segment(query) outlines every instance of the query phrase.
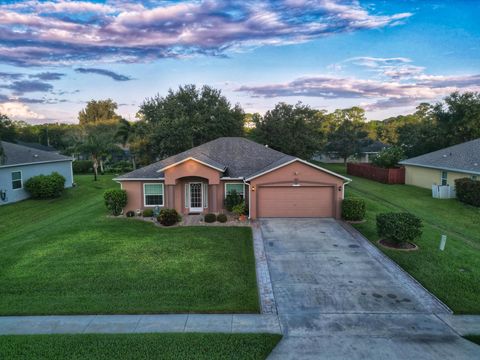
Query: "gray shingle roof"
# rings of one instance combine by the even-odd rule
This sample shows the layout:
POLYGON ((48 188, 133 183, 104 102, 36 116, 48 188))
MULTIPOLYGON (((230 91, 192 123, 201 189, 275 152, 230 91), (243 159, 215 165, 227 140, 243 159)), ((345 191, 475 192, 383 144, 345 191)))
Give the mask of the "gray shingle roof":
POLYGON ((464 172, 475 174, 480 174, 480 139, 470 141, 449 147, 413 158, 402 161, 399 164, 408 165, 412 165, 453 171, 464 172))
POLYGON ((131 179, 135 178, 148 179, 162 178, 164 176, 163 172, 156 172, 159 170, 188 158, 192 157, 209 165, 223 170, 223 177, 239 178, 248 177, 253 174, 267 170, 273 164, 277 166, 281 164, 296 159, 294 157, 269 148, 247 139, 239 137, 222 137, 183 152, 150 165, 120 176, 116 179, 131 179))
POLYGON ((3 149, 3 154, 0 160, 0 167, 26 164, 35 163, 52 162, 73 160, 69 157, 65 156, 49 151, 44 151, 21 145, 7 142, 3 141, 0 141, 0 145, 3 149))

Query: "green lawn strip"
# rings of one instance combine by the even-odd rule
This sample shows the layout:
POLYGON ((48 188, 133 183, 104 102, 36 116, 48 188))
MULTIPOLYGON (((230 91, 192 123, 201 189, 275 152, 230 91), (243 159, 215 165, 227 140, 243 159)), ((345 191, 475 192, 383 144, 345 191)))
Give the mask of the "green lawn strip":
POLYGON ((65 359, 72 360, 110 359, 114 360, 121 359, 240 359, 265 359, 281 339, 281 335, 269 334, 215 334, 193 333, 149 333, 147 334, 95 334, 73 335, 44 335, 0 336, 0 359, 11 360, 21 359, 26 360, 30 359, 55 360, 65 359))
POLYGON ((468 335, 463 337, 466 339, 468 339, 468 340, 477 344, 480 345, 480 335, 468 335))
POLYGON ((62 198, 50 201, 37 201, 29 200, 0 208, 3 233, 0 242, 0 315, 95 314, 181 313, 192 312, 232 313, 259 312, 259 307, 251 229, 246 227, 193 227, 159 228, 152 224, 132 219, 120 219, 108 218, 102 200, 103 190, 117 185, 105 176, 95 184, 89 176, 76 177, 79 186, 66 192, 62 198))
MULTIPOLYGON (((357 229, 424 286, 449 306, 455 313, 464 314, 480 314, 480 303, 477 298, 480 291, 480 253, 479 249, 480 241, 480 210, 462 203, 455 200, 444 200, 432 199, 430 190, 404 185, 387 185, 352 176, 353 182, 347 186, 346 196, 353 196, 363 198, 366 202, 367 214, 365 223, 353 225, 357 229), (403 252, 387 249, 377 244, 378 236, 376 230, 376 215, 383 212, 397 212, 407 210, 422 218, 424 225, 422 238, 417 240, 420 250, 413 252, 403 252), (443 252, 438 250, 441 234, 446 234, 448 238, 446 248, 443 252)), ((346 173, 342 165, 321 164, 338 173, 346 173)))

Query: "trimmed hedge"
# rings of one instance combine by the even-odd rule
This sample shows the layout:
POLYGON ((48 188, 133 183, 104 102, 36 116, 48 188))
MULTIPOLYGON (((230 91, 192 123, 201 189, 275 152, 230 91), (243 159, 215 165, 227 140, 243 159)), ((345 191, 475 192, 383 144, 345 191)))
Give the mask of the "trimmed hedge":
POLYGON ((76 160, 72 162, 72 167, 74 175, 75 174, 80 174, 93 173, 93 162, 90 160, 76 160))
POLYGON ((143 210, 143 214, 142 212, 143 217, 153 217, 153 209, 147 209, 143 210))
POLYGON ((209 213, 204 216, 204 221, 207 223, 212 223, 216 221, 216 215, 212 213, 209 213))
POLYGON ((161 210, 157 218, 157 221, 161 224, 165 226, 171 226, 181 221, 181 217, 175 209, 172 209, 166 208, 161 210))
POLYGON ((386 213, 378 214, 376 218, 377 232, 380 237, 396 244, 402 245, 421 237, 422 233, 422 222, 420 218, 410 213, 403 212, 401 213, 386 213))
POLYGON ((32 177, 27 180, 24 185, 26 190, 30 195, 34 199, 49 199, 59 197, 61 196, 64 190, 65 182, 65 178, 57 172, 53 172, 52 174, 48 175, 40 175, 32 177))
POLYGON ((217 217, 217 221, 221 223, 223 223, 227 222, 228 219, 226 215, 224 214, 218 214, 217 217))
POLYGON ((366 208, 365 201, 360 198, 348 198, 343 200, 342 205, 342 218, 348 221, 360 221, 364 219, 366 212, 366 208))
POLYGON ((116 189, 106 190, 104 194, 105 205, 110 211, 112 215, 117 216, 122 213, 122 209, 126 206, 127 202, 127 192, 124 190, 116 189))
POLYGON ((455 187, 457 199, 460 201, 473 206, 480 207, 480 180, 475 180, 468 178, 462 178, 455 180, 455 187))

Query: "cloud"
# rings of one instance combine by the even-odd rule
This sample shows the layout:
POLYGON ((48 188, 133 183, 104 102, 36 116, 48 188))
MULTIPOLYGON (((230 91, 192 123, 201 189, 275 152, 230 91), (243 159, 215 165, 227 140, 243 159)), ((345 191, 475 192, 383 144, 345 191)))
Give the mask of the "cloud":
POLYGON ((62 73, 50 72, 44 72, 40 73, 28 76, 31 78, 35 78, 40 80, 47 81, 59 80, 66 75, 62 73))
POLYGON ((376 102, 365 105, 370 109, 375 109, 397 107, 420 101, 434 100, 454 91, 478 91, 480 87, 480 75, 448 76, 432 76, 422 75, 407 82, 374 80, 321 76, 302 77, 287 83, 247 86, 241 86, 235 91, 247 93, 254 97, 270 98, 295 96, 302 97, 317 97, 327 99, 345 98, 372 99, 376 102))
POLYGON ((132 0, 101 3, 90 1, 31 1, 0 5, 0 62, 21 66, 70 64, 88 61, 119 62, 143 62, 168 57, 181 57, 199 54, 222 56, 225 52, 265 45, 278 45, 305 42, 332 34, 395 26, 410 17, 411 13, 400 13, 385 15, 375 14, 363 7, 358 1, 316 0, 224 1, 220 0, 186 1, 177 2, 163 1, 136 2, 132 0))
POLYGON ((5 81, 16 80, 22 78, 24 75, 20 73, 12 73, 0 72, 0 80, 7 80, 5 81))
POLYGON ((0 112, 15 120, 40 120, 46 118, 42 115, 37 113, 24 104, 19 102, 6 102, 0 104, 0 112))
POLYGON ((54 87, 50 84, 42 81, 36 80, 18 80, 20 81, 15 81, 9 84, 0 86, 0 87, 11 90, 16 95, 21 95, 28 92, 50 92, 54 87))
POLYGON ((364 68, 381 76, 398 80, 411 78, 424 73, 425 67, 417 66, 411 64, 412 60, 404 57, 395 57, 387 58, 363 56, 361 57, 355 57, 344 60, 342 63, 329 66, 332 67, 336 65, 342 66, 351 65, 364 68))
POLYGON ((96 68, 78 68, 74 71, 81 73, 91 73, 106 76, 111 78, 116 81, 128 81, 132 80, 132 78, 128 76, 116 73, 112 71, 96 68))

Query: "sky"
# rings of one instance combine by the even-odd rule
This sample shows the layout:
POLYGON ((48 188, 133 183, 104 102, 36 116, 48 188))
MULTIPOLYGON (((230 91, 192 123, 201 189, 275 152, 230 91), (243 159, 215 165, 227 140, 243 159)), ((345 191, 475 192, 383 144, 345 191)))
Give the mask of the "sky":
POLYGON ((35 123, 61 122, 76 123, 78 113, 89 100, 110 98, 119 104, 119 113, 127 119, 134 120, 139 107, 145 99, 186 84, 207 85, 220 89, 232 104, 240 104, 246 112, 265 112, 280 102, 295 104, 300 101, 317 109, 332 110, 360 105, 366 110, 368 120, 411 113, 420 102, 437 102, 453 91, 480 91, 480 1, 414 1, 278 0, 132 1, 119 0, 97 1, 8 1, 0 0, 0 112, 14 119, 35 123))

